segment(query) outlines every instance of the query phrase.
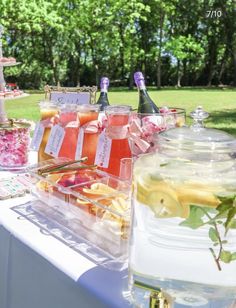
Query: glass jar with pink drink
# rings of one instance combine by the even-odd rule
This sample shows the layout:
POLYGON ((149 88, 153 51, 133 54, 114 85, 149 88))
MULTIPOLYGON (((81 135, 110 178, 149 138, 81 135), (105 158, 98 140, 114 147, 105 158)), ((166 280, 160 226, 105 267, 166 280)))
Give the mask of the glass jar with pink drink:
POLYGON ((79 128, 77 144, 76 154, 75 158, 78 159, 82 157, 88 157, 86 164, 94 164, 97 146, 100 129, 100 125, 98 120, 100 107, 99 105, 81 105, 77 107, 78 117, 80 125, 79 128))
POLYGON ((102 133, 99 138, 97 151, 96 158, 96 162, 100 168, 102 170, 114 175, 119 176, 120 174, 120 166, 122 158, 131 158, 131 150, 129 140, 129 125, 131 113, 131 107, 126 105, 116 105, 114 106, 108 106, 105 108, 105 112, 107 119, 106 127, 102 133))
POLYGON ((58 157, 65 157, 73 159, 75 159, 75 155, 78 136, 79 127, 79 123, 77 111, 77 106, 74 104, 66 104, 68 105, 63 105, 60 107, 59 116, 59 125, 61 125, 64 129, 65 134, 64 137, 59 153, 58 157))

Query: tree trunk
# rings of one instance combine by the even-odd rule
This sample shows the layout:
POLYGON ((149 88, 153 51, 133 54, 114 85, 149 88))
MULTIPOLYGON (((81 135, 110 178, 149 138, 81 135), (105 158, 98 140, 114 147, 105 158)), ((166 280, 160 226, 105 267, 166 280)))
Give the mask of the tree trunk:
POLYGON ((184 86, 188 85, 188 81, 187 70, 187 59, 183 59, 183 77, 182 75, 183 82, 183 86, 184 86))
POLYGON ((181 68, 181 64, 180 60, 177 60, 177 87, 181 87, 181 81, 182 75, 181 68))
POLYGON ((91 42, 91 51, 93 64, 95 71, 95 82, 96 86, 99 86, 99 82, 98 67, 97 59, 93 46, 93 42, 91 42))
POLYGON ((217 56, 217 48, 216 44, 215 39, 213 36, 210 40, 209 51, 209 68, 208 79, 207 86, 211 86, 212 84, 212 80, 214 76, 215 72, 215 67, 217 56))
POLYGON ((130 69, 129 84, 129 89, 132 90, 133 88, 133 76, 134 72, 133 57, 133 50, 131 47, 130 62, 130 69))
POLYGON ((134 86, 133 85, 133 80, 134 70, 132 66, 130 69, 129 84, 129 89, 132 90, 133 90, 134 86))
POLYGON ((162 65, 161 56, 162 47, 163 31, 163 27, 164 23, 165 15, 166 14, 162 13, 160 19, 160 27, 159 44, 159 48, 157 62, 157 88, 161 88, 161 63, 162 65))
POLYGON ((119 51, 120 56, 121 72, 121 78, 123 81, 124 77, 124 45, 125 43, 123 29, 123 25, 121 24, 119 24, 119 32, 120 36, 121 44, 119 51))
POLYGON ((60 80, 59 81, 59 76, 58 71, 57 62, 55 58, 54 51, 54 47, 53 42, 47 40, 48 50, 48 57, 49 61, 48 62, 50 63, 52 70, 52 83, 55 85, 57 85, 60 80))
POLYGON ((211 57, 209 67, 208 80, 207 85, 209 88, 212 84, 212 81, 214 74, 213 70, 214 68, 213 60, 211 57))
POLYGON ((52 62, 53 76, 53 80, 55 85, 57 85, 59 81, 57 69, 57 65, 55 59, 53 59, 52 62))
POLYGON ((219 74, 218 81, 219 79, 218 83, 220 84, 224 84, 222 82, 222 77, 225 70, 225 58, 222 59, 221 68, 219 74))
MULTIPOLYGON (((236 87, 236 34, 233 35, 232 44, 232 55, 233 61, 234 71, 233 75, 234 73, 233 78, 233 86, 236 87)), ((236 13, 235 14, 236 16, 236 13)))
POLYGON ((81 51, 80 44, 79 42, 77 48, 78 52, 77 65, 77 69, 75 79, 75 86, 80 86, 80 77, 81 61, 81 51))
POLYGON ((235 47, 233 54, 233 58, 234 72, 233 86, 236 87, 236 49, 235 47))
POLYGON ((157 63, 157 88, 160 89, 161 87, 161 56, 159 53, 157 63))

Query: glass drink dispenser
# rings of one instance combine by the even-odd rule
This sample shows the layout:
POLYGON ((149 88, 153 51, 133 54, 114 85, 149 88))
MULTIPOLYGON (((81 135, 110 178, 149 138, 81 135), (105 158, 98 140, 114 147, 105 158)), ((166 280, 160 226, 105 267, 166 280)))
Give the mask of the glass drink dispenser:
POLYGON ((194 120, 193 126, 167 130, 157 136, 158 152, 141 156, 134 162, 133 183, 133 195, 132 199, 133 213, 129 263, 130 285, 133 299, 136 307, 196 307, 213 308, 234 307, 236 296, 236 138, 222 131, 214 129, 208 129, 203 126, 203 120, 209 115, 199 106, 191 115, 194 120))

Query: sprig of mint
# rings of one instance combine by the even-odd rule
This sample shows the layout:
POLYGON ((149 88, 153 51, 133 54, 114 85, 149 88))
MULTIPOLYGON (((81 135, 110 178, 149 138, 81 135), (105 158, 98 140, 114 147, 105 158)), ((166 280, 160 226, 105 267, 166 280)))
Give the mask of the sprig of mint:
POLYGON ((192 229, 197 229, 205 225, 209 225, 209 229, 208 234, 212 242, 213 246, 209 248, 210 251, 216 263, 219 270, 221 271, 221 266, 220 261, 227 263, 236 260, 236 252, 232 252, 224 249, 224 245, 228 243, 227 240, 223 240, 221 235, 219 231, 219 226, 224 226, 224 236, 226 237, 229 230, 232 229, 236 229, 236 194, 219 194, 215 196, 220 200, 220 204, 214 209, 207 207, 195 205, 190 205, 190 214, 188 218, 179 224, 182 226, 188 227, 192 229), (213 248, 218 246, 217 253, 213 248))

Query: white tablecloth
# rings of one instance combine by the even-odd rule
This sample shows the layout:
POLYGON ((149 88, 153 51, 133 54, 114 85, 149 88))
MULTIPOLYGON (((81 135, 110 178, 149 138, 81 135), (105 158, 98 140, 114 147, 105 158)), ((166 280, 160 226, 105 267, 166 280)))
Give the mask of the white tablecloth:
MULTIPOLYGON (((93 308, 118 307, 123 308, 130 307, 129 303, 122 298, 122 285, 126 283, 127 279, 127 273, 111 271, 98 266, 90 260, 51 235, 45 234, 40 227, 20 215, 14 209, 16 205, 24 204, 33 199, 31 195, 26 196, 3 201, 0 201, 0 308, 78 308, 95 307, 93 308)), ((1 172, 1 177, 5 177, 11 175, 10 173, 1 172)))

